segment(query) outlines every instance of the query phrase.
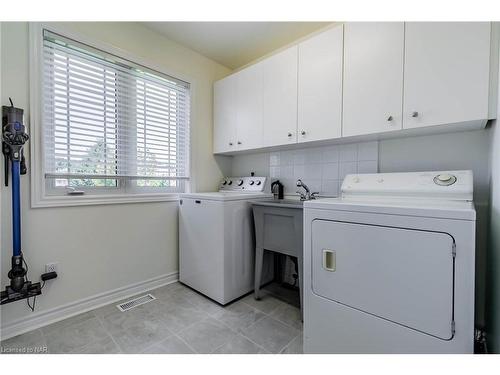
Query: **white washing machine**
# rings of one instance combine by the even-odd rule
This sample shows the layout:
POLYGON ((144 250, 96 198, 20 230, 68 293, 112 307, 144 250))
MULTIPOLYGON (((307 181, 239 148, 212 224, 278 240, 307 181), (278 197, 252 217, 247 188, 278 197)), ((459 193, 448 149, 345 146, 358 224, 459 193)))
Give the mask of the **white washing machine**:
POLYGON ((474 344, 474 280, 475 258, 475 225, 476 215, 472 201, 473 191, 472 171, 449 171, 445 172, 432 172, 348 175, 343 182, 341 198, 304 202, 304 349, 306 353, 472 353, 474 344))
POLYGON ((230 177, 222 181, 218 192, 183 194, 180 201, 179 217, 180 281, 223 305, 253 290, 255 249, 253 217, 250 201, 273 197, 271 193, 264 193, 266 182, 266 177, 230 177))

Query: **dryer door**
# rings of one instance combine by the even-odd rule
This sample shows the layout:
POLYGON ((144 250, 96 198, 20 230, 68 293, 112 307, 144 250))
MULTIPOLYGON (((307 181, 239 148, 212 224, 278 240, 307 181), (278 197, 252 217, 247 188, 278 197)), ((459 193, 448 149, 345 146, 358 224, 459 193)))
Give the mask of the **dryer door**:
POLYGON ((312 287, 315 294, 367 313, 448 341, 453 337, 452 326, 453 312, 454 274, 453 238, 446 233, 322 220, 314 220, 312 224, 312 287))

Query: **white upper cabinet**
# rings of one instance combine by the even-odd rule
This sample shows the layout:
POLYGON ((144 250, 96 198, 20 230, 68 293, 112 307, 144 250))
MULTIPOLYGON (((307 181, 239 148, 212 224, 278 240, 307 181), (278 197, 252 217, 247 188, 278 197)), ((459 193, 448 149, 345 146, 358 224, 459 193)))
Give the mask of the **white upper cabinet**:
POLYGON ((419 23, 406 23, 405 38, 405 60, 404 113, 403 128, 412 128, 471 121, 488 118, 490 55, 490 42, 491 24, 471 22, 457 23, 419 23))
POLYGON ((303 142, 337 138, 341 137, 342 105, 342 80, 343 26, 338 26, 319 34, 299 44, 298 51, 298 132, 297 138, 299 142, 303 142))
POLYGON ((404 23, 369 23, 345 23, 344 28, 344 79, 343 102, 343 136, 352 136, 400 130, 402 126, 404 35, 404 23))
POLYGON ((236 150, 237 141, 236 136, 236 80, 234 75, 232 75, 214 83, 214 96, 213 100, 214 106, 214 143, 213 147, 215 153, 219 153, 228 152, 236 150))
POLYGON ((495 117, 496 110, 498 59, 498 41, 494 43, 500 30, 496 24, 471 22, 451 23, 354 22, 327 29, 296 45, 279 52, 214 84, 214 153, 227 153, 307 142, 324 141, 346 137, 365 136, 382 137, 391 135, 426 134, 441 132, 445 126, 451 130, 477 129, 485 126, 487 120, 495 117))
POLYGON ((296 143, 297 139, 297 46, 293 46, 262 61, 263 79, 263 116, 264 136, 263 140, 264 146, 271 146, 296 143))
POLYGON ((258 148, 263 146, 263 86, 262 63, 258 63, 238 72, 234 75, 236 79, 236 110, 237 138, 236 142, 237 150, 244 150, 258 148))

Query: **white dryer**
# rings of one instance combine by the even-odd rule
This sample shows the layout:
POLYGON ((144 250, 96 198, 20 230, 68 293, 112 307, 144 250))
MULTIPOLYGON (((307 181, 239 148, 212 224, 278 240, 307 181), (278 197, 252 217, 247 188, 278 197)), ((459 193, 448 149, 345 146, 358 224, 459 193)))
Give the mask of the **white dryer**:
POLYGON ((218 192, 183 194, 180 201, 179 218, 180 281, 185 284, 223 305, 253 290, 255 246, 253 218, 250 202, 272 197, 271 193, 264 193, 266 177, 230 177, 222 181, 218 192))
POLYGON ((473 180, 472 171, 449 171, 445 172, 432 172, 348 175, 343 182, 341 198, 309 201, 304 204, 304 348, 305 353, 473 353, 474 330, 475 211, 472 202, 473 180))

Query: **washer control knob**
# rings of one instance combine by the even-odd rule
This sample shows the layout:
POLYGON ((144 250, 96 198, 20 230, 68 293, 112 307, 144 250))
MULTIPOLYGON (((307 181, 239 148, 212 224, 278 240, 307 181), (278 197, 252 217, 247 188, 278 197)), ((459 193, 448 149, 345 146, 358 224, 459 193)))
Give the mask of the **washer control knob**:
POLYGON ((232 183, 232 180, 229 180, 228 185, 232 185, 233 181, 232 183))
POLYGON ((238 180, 238 184, 237 182, 238 186, 242 186, 243 184, 243 180, 242 179, 238 180))
POLYGON ((252 180, 249 182, 249 185, 252 185, 250 186, 254 185, 255 182, 252 180))
POLYGON ((257 186, 261 185, 261 181, 259 179, 256 183, 257 186))
POLYGON ((227 183, 227 180, 224 180, 222 184, 225 185, 227 185, 228 181, 227 183))
POLYGON ((453 184, 455 183, 457 179, 456 176, 446 173, 442 173, 444 174, 440 174, 434 177, 434 182, 438 185, 444 186, 448 186, 453 184))

